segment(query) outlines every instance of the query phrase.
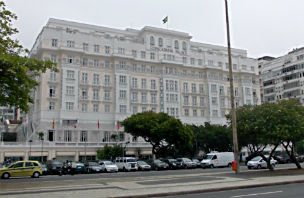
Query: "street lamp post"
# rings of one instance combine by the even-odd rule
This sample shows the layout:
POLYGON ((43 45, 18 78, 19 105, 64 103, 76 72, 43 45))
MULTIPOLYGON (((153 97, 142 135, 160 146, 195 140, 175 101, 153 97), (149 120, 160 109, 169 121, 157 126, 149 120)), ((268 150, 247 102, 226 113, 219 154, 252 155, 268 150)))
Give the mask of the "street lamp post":
POLYGON ((30 138, 29 142, 30 146, 29 155, 29 161, 31 157, 31 148, 32 140, 30 138))
POLYGON ((234 161, 235 161, 237 166, 235 172, 236 173, 240 172, 239 171, 239 153, 237 136, 236 117, 236 113, 234 99, 234 92, 233 79, 232 68, 231 51, 230 38, 229 21, 228 8, 228 4, 227 0, 225 0, 226 21, 227 35, 228 53, 229 72, 230 88, 231 106, 232 124, 233 138, 234 156, 234 161))
POLYGON ((123 156, 124 158, 125 150, 127 146, 130 142, 131 141, 127 141, 125 144, 125 146, 123 148, 123 156))

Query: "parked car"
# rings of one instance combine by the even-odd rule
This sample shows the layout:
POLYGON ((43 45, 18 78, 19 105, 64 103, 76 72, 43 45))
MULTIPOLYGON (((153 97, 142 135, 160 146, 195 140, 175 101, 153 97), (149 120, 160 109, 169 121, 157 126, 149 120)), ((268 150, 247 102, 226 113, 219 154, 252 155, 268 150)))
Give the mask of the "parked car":
POLYGON ((169 165, 166 163, 158 159, 153 159, 155 160, 148 160, 147 162, 151 167, 151 169, 156 170, 164 170, 169 168, 169 165))
POLYGON ((234 161, 234 154, 231 152, 214 152, 212 153, 208 153, 205 157, 201 162, 201 164, 202 168, 211 167, 209 168, 220 167, 224 167, 228 166, 229 167, 231 166, 233 161, 234 161))
POLYGON ((102 171, 101 165, 100 165, 96 162, 86 162, 85 165, 85 171, 88 173, 98 173, 102 171))
POLYGON ((180 162, 175 159, 167 159, 163 160, 163 161, 168 164, 170 169, 178 169, 183 168, 183 166, 182 162, 180 162))
POLYGON ((39 162, 37 161, 18 161, 8 166, 0 169, 0 174, 1 178, 5 179, 9 179, 11 177, 21 177, 30 176, 35 178, 39 178, 40 175, 42 175, 42 168, 39 162))
POLYGON ((192 159, 192 163, 193 161, 195 163, 197 168, 200 167, 201 167, 201 162, 197 159, 192 159))
MULTIPOLYGON (((255 157, 249 161, 248 160, 247 165, 248 169, 257 168, 255 169, 267 168, 267 162, 263 160, 264 159, 260 156, 256 156, 258 157, 255 157)), ((272 167, 275 167, 276 163, 277 165, 277 160, 274 160, 272 157, 270 163, 272 167)), ((266 159, 267 158, 270 157, 265 155, 266 159)))
POLYGON ((62 173, 63 163, 57 160, 49 160, 46 162, 47 170, 48 174, 60 174, 62 173))
POLYGON ((101 166, 102 173, 103 172, 118 172, 118 168, 116 164, 115 165, 112 161, 108 161, 102 160, 104 161, 99 161, 99 163, 101 166))
POLYGON ((115 163, 120 171, 134 171, 138 170, 137 162, 135 158, 133 157, 118 157, 115 159, 115 163))
POLYGON ((139 170, 151 170, 151 166, 144 161, 137 161, 138 169, 139 170))
POLYGON ((177 161, 181 163, 182 163, 182 167, 185 168, 196 168, 196 163, 192 161, 188 158, 178 158, 177 161))
POLYGON ((276 161, 277 160, 278 163, 281 164, 290 163, 291 161, 291 160, 288 155, 277 155, 273 157, 276 161))
POLYGON ((85 173, 85 167, 83 163, 79 162, 72 162, 71 165, 73 174, 74 173, 85 173))

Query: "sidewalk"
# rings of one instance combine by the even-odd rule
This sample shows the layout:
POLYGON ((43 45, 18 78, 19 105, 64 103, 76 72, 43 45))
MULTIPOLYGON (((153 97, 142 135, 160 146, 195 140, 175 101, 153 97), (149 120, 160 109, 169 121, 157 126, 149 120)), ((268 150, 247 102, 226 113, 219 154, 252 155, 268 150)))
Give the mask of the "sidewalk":
POLYGON ((11 198, 20 197, 20 195, 25 198, 33 198, 40 197, 47 198, 66 197, 81 198, 85 197, 96 198, 104 198, 108 197, 123 198, 150 197, 172 195, 196 193, 235 189, 275 185, 304 182, 304 170, 290 169, 278 169, 274 171, 264 170, 255 171, 257 170, 245 171, 238 174, 224 172, 214 173, 205 173, 181 175, 163 176, 136 177, 129 179, 118 178, 114 180, 106 180, 105 178, 98 180, 90 180, 91 184, 71 185, 60 188, 51 187, 38 189, 34 187, 30 189, 22 189, 22 191, 6 192, 1 189, 0 197, 11 198))

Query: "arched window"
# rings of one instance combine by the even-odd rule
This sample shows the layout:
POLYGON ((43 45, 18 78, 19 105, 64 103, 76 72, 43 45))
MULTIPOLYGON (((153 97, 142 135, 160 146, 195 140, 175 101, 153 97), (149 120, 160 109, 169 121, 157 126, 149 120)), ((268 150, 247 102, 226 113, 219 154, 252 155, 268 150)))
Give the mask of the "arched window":
POLYGON ((162 38, 158 38, 158 43, 159 47, 162 47, 163 45, 163 39, 162 38))
POLYGON ((174 43, 175 49, 179 49, 179 43, 176 39, 174 43))
POLYGON ((183 46, 183 50, 187 50, 187 45, 185 41, 183 41, 182 48, 183 46))
POLYGON ((150 45, 153 46, 155 45, 155 41, 153 36, 150 36, 150 45))

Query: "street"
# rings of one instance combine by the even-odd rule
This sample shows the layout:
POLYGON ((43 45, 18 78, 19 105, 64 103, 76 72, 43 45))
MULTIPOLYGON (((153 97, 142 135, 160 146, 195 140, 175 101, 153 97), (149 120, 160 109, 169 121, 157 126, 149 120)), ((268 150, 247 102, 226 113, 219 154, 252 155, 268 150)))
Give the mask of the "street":
MULTIPOLYGON (((289 197, 293 198, 298 197, 303 197, 304 191, 303 187, 303 183, 296 183, 298 184, 293 184, 274 186, 266 187, 254 188, 242 189, 223 191, 195 194, 189 194, 174 196, 165 196, 165 198, 204 198, 202 197, 211 198, 244 198, 242 197, 251 198, 257 197, 260 198, 284 198, 289 197)), ((158 197, 156 198, 160 198, 162 197, 158 197)))

